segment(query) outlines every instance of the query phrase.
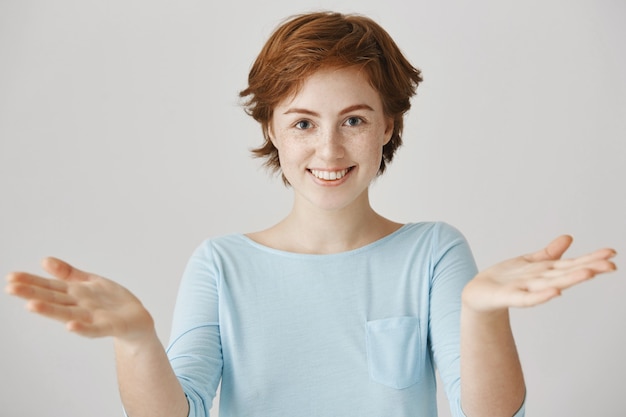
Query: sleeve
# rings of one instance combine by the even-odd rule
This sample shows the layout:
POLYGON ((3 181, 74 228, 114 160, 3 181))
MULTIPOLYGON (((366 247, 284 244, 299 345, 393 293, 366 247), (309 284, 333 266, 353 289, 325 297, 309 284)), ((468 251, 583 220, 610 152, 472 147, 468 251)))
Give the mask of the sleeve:
MULTIPOLYGON (((453 417, 465 417, 461 405, 460 382, 460 331, 461 297, 463 288, 478 272, 471 249, 463 235, 453 227, 444 223, 439 223, 436 235, 431 263, 431 277, 429 337, 431 353, 444 386, 453 417)), ((525 413, 525 402, 520 409, 513 417, 523 417, 525 413)))
POLYGON ((215 262, 211 248, 210 241, 206 241, 194 251, 184 271, 179 289, 174 314, 170 342, 166 351, 174 371, 181 384, 189 402, 189 417, 208 417, 222 374, 222 355, 219 324, 219 268, 215 262))

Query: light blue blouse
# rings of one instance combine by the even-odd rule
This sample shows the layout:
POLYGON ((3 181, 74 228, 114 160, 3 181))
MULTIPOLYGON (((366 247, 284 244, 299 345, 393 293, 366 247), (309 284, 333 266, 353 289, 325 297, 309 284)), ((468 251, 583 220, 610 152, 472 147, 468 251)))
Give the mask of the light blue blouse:
MULTIPOLYGON (((459 373, 460 298, 463 287, 477 272, 468 243, 458 231, 445 223, 416 223, 405 225, 392 234, 359 249, 328 255, 295 254, 265 247, 238 233, 207 240, 194 252, 184 273, 176 305, 168 356, 188 398, 192 417, 207 416, 221 379, 219 417, 330 417, 437 416, 435 366, 440 373, 454 416, 461 416, 459 373)), ((516 416, 523 416, 523 408, 516 416)))

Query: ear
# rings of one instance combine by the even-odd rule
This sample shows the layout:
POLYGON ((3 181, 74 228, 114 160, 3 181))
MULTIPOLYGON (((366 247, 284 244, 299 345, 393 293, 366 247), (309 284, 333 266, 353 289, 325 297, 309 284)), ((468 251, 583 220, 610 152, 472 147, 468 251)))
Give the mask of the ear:
POLYGON ((384 141, 383 146, 387 144, 391 139, 393 134, 394 128, 394 121, 392 117, 387 117, 386 120, 386 128, 384 134, 384 141))
POLYGON ((270 120, 267 125, 266 130, 266 135, 270 142, 276 147, 276 145, 274 131, 272 124, 272 121, 270 120))

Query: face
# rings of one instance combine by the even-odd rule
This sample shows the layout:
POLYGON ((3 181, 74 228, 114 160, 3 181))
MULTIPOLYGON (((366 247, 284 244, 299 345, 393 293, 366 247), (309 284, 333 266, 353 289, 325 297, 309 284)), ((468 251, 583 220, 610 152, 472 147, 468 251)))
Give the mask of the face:
POLYGON ((371 182, 377 175, 381 162, 383 146, 390 140, 393 130, 392 119, 385 116, 379 94, 370 84, 366 73, 356 68, 324 69, 316 72, 306 79, 300 91, 295 95, 279 103, 274 110, 269 129, 270 138, 278 151, 282 171, 296 193, 296 199, 323 209, 331 210, 344 208, 354 204, 367 203, 367 191, 371 182))

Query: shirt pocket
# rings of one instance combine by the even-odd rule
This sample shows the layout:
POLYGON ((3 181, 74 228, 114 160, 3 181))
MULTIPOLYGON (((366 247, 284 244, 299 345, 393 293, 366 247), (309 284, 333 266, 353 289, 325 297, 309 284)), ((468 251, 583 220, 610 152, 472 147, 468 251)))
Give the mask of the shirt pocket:
POLYGON ((407 388, 417 382, 422 371, 424 353, 421 347, 420 325, 418 317, 395 317, 377 320, 367 322, 366 331, 366 343, 369 373, 372 380, 392 388, 399 389, 407 388))

